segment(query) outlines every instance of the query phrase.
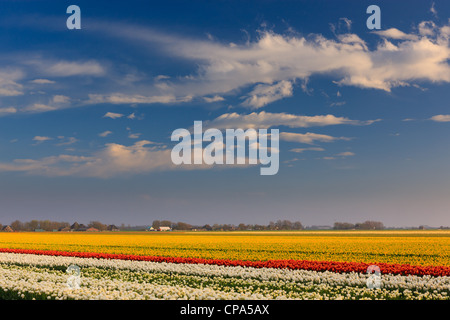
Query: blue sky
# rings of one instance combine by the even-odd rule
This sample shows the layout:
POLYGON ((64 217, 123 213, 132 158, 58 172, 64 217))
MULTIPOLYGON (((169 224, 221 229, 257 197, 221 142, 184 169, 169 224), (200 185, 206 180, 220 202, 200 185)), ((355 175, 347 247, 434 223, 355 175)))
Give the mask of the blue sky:
POLYGON ((450 225, 450 170, 450 112, 449 108, 450 68, 450 2, 436 1, 175 1, 158 2, 132 1, 1 1, 0 10, 0 222, 4 224, 16 220, 44 219, 85 222, 100 220, 106 223, 149 224, 156 218, 193 223, 265 223, 279 219, 300 220, 304 225, 332 224, 337 221, 360 222, 368 219, 383 221, 387 226, 450 225), (196 119, 216 128, 267 128, 280 130, 280 168, 275 176, 260 176, 258 166, 226 166, 176 167, 170 162, 171 134, 176 128, 191 128, 196 119), (368 30, 366 9, 371 3, 381 7, 381 30, 368 30), (81 30, 68 30, 66 8, 75 3, 81 8, 81 30))

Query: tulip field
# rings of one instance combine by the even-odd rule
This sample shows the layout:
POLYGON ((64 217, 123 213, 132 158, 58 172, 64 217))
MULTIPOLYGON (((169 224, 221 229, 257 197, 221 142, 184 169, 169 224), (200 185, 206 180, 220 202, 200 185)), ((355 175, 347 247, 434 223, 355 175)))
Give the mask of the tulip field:
POLYGON ((250 299, 258 300, 285 299, 358 300, 363 299, 450 300, 450 231, 441 230, 421 231, 369 231, 225 232, 119 232, 86 233, 82 232, 34 232, 0 233, 0 299, 130 299, 134 300, 147 299, 225 299, 229 300, 250 299), (366 283, 370 276, 366 271, 370 265, 377 265, 381 273, 381 284, 379 288, 369 288, 366 283), (68 285, 68 268, 71 264, 77 266, 81 272, 79 279, 80 286, 75 288, 68 285))

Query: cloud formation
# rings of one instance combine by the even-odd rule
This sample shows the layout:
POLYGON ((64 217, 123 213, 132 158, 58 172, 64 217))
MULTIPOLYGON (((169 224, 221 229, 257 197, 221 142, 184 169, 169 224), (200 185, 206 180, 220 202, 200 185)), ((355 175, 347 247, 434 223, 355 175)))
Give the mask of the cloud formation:
POLYGON ((120 118, 124 116, 123 114, 115 113, 111 112, 107 112, 103 117, 105 118, 109 118, 114 119, 120 118))
POLYGON ((306 37, 279 34, 269 31, 262 32, 256 41, 239 44, 220 43, 213 40, 195 40, 165 35, 151 30, 120 25, 120 30, 113 28, 116 35, 131 40, 137 40, 146 43, 157 43, 168 54, 197 61, 199 65, 198 73, 177 84, 172 84, 170 88, 194 96, 227 93, 252 85, 256 86, 245 102, 249 107, 258 108, 265 104, 291 94, 290 82, 296 79, 305 79, 315 74, 329 74, 337 84, 377 89, 388 91, 399 86, 411 85, 415 81, 450 82, 450 69, 448 60, 450 57, 448 24, 440 27, 431 22, 420 22, 414 33, 406 33, 395 28, 373 32, 383 39, 374 49, 370 50, 365 41, 356 34, 348 33, 337 35, 336 39, 328 39, 321 35, 306 37))
POLYGON ((108 130, 106 131, 105 131, 99 134, 100 137, 106 137, 114 132, 108 130))
POLYGON ((318 147, 312 147, 308 148, 294 148, 289 151, 293 152, 298 153, 303 153, 305 151, 324 151, 325 149, 318 147))
POLYGON ((437 122, 450 122, 450 115, 436 115, 434 116, 433 116, 429 119, 437 122))
POLYGON ((23 79, 24 75, 22 71, 18 69, 9 69, 5 70, 0 70, 0 96, 15 96, 24 95, 22 90, 23 86, 16 81, 23 79))
POLYGON ((327 135, 308 132, 303 134, 299 133, 281 132, 280 135, 280 139, 285 141, 302 143, 307 144, 313 144, 317 141, 318 142, 333 142, 337 140, 351 140, 351 138, 343 137, 335 137, 327 135))
POLYGON ((192 100, 192 96, 178 97, 171 95, 148 96, 138 95, 128 95, 120 93, 115 93, 113 94, 108 94, 104 95, 98 94, 89 94, 89 100, 85 103, 90 104, 100 104, 104 103, 117 104, 141 104, 166 103, 171 103, 188 102, 192 100))
MULTIPOLYGON (((163 146, 154 145, 152 141, 142 140, 130 146, 113 143, 106 144, 103 149, 88 157, 84 156, 61 155, 46 157, 37 160, 29 159, 17 159, 10 163, 0 163, 0 171, 9 171, 22 172, 35 175, 58 176, 78 176, 107 178, 124 174, 132 174, 179 168, 184 166, 175 166, 170 159, 171 150, 163 146)), ((49 137, 34 137, 43 141, 49 137)), ((197 169, 200 167, 192 166, 197 169)))
POLYGON ((222 115, 210 121, 204 121, 204 127, 211 127, 220 129, 233 128, 243 128, 241 129, 253 128, 257 129, 274 127, 279 126, 286 126, 292 128, 304 128, 316 126, 341 125, 369 125, 378 120, 361 121, 357 120, 352 120, 345 117, 337 117, 331 114, 325 115, 305 116, 283 113, 271 113, 263 111, 248 114, 228 113, 222 115))
POLYGON ((273 85, 269 85, 263 84, 258 85, 249 93, 248 98, 241 105, 248 107, 252 109, 257 109, 282 98, 292 96, 293 92, 292 82, 284 80, 273 85))

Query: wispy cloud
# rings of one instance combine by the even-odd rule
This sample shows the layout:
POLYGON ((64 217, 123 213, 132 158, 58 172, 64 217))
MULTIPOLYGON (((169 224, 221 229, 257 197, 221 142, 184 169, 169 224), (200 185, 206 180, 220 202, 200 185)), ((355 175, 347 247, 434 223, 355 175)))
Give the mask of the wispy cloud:
POLYGON ((450 122, 450 115, 436 115, 434 116, 433 116, 429 119, 437 122, 450 122))
POLYGON ((385 38, 387 38, 399 40, 417 40, 418 36, 414 34, 407 34, 403 32, 396 28, 391 28, 389 29, 377 31, 372 31, 372 33, 376 34, 385 38))
POLYGON ((266 128, 278 126, 285 126, 293 128, 303 128, 317 126, 342 125, 369 125, 379 120, 362 121, 349 119, 345 117, 338 117, 329 114, 327 115, 305 116, 283 113, 271 113, 263 111, 248 114, 228 113, 222 115, 210 121, 205 121, 203 126, 218 128, 218 129, 235 128, 258 128, 266 128))
POLYGON ((17 113, 17 109, 14 107, 6 107, 4 108, 0 108, 0 116, 13 114, 17 113))
POLYGON ((60 95, 54 95, 52 100, 53 100, 54 103, 65 103, 69 102, 70 98, 68 96, 60 95))
MULTIPOLYGON (((78 156, 64 155, 52 156, 39 159, 17 159, 10 163, 0 163, 0 171, 13 171, 36 175, 57 176, 81 176, 106 178, 123 174, 135 174, 162 170, 177 169, 182 167, 173 165, 170 156, 171 150, 167 148, 155 145, 151 141, 141 140, 130 146, 126 146, 114 143, 106 144, 104 148, 90 156, 78 156)), ((190 166, 195 168, 185 168, 188 169, 200 169, 196 166, 190 166)))
POLYGON ((148 96, 138 95, 128 95, 120 93, 113 94, 106 95, 98 94, 89 94, 89 100, 85 102, 88 104, 100 104, 104 103, 117 104, 142 104, 165 103, 171 103, 188 102, 192 100, 192 96, 177 97, 173 95, 148 96))
POLYGON ((59 138, 61 142, 57 143, 56 146, 65 146, 73 144, 79 141, 74 137, 70 137, 58 136, 58 140, 59 138))
POLYGON ((106 137, 114 132, 108 130, 106 131, 105 131, 99 134, 100 137, 106 137))
MULTIPOLYGON (((310 133, 311 132, 305 133, 297 133, 281 132, 280 135, 280 139, 286 141, 302 143, 309 144, 313 144, 317 141, 322 142, 333 142, 337 140, 351 140, 351 138, 343 137, 335 137, 327 135, 322 134, 310 133)), ((312 149, 307 149, 310 150, 312 149)))
POLYGON ((318 147, 312 147, 308 148, 296 148, 290 149, 291 152, 300 153, 302 153, 306 151, 324 151, 325 149, 318 147))
POLYGON ((241 104, 252 109, 257 109, 282 98, 292 96, 293 92, 292 82, 283 80, 273 85, 268 85, 264 84, 258 85, 248 94, 249 97, 241 104))
POLYGON ((430 8, 430 12, 432 13, 435 18, 437 18, 438 17, 438 13, 435 7, 435 2, 433 1, 430 8))
POLYGON ((98 62, 94 60, 84 61, 74 61, 51 59, 44 58, 37 56, 24 60, 24 64, 34 67, 40 74, 55 77, 87 76, 101 76, 106 73, 106 69, 98 62))
POLYGON ((336 156, 343 157, 355 156, 355 153, 347 151, 348 152, 343 152, 336 154, 336 156))
MULTIPOLYGON (((445 31, 448 26, 433 29, 433 32, 424 33, 426 23, 418 25, 419 33, 407 33, 394 28, 374 32, 386 40, 371 50, 357 34, 347 33, 337 35, 337 39, 328 39, 321 35, 313 37, 305 37, 277 34, 270 31, 260 32, 260 36, 256 41, 239 44, 220 43, 215 40, 198 40, 166 35, 153 30, 123 25, 101 27, 102 31, 112 33, 116 36, 141 43, 155 43, 168 54, 196 61, 199 65, 198 74, 172 85, 171 88, 182 94, 195 96, 228 93, 247 86, 263 84, 272 86, 297 79, 306 79, 314 74, 329 74, 337 84, 378 89, 388 91, 398 86, 411 85, 415 80, 435 82, 450 82, 448 36, 445 31), (388 39, 398 40, 395 44, 388 39)), ((253 108, 265 104, 255 95, 253 108)), ((350 21, 341 20, 350 28, 350 21)), ((278 98, 289 95, 278 94, 278 98)))
POLYGON ((115 119, 123 117, 125 115, 118 113, 108 112, 102 117, 107 118, 115 119))
POLYGON ((24 73, 18 69, 7 69, 3 70, 0 70, 0 96, 18 96, 23 95, 23 87, 18 81, 24 77, 24 73))
POLYGON ((39 84, 53 84, 56 82, 51 80, 45 79, 35 79, 29 82, 32 82, 30 83, 39 84))
POLYGON ((206 101, 208 103, 223 101, 226 100, 223 97, 216 95, 212 97, 203 97, 204 101, 206 101))
POLYGON ((57 107, 52 106, 38 103, 36 103, 27 107, 23 108, 23 111, 30 112, 38 113, 42 112, 46 112, 50 111, 57 110, 57 107))
POLYGON ((132 139, 137 139, 143 134, 139 133, 129 133, 128 137, 132 139))
POLYGON ((42 143, 46 141, 53 140, 53 138, 46 136, 34 136, 32 140, 37 142, 33 145, 37 145, 42 143))

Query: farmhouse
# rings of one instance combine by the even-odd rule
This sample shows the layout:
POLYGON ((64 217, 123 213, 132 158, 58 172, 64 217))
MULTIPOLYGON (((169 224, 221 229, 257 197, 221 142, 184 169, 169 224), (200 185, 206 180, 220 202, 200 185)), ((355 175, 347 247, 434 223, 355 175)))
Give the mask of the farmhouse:
POLYGON ((2 230, 4 232, 14 232, 14 231, 11 226, 7 225, 3 227, 2 230))
POLYGON ((172 229, 170 227, 162 226, 158 228, 158 231, 172 231, 172 229))
POLYGON ((98 232, 99 230, 95 228, 91 227, 89 228, 88 228, 84 231, 89 232, 98 232))
POLYGON ((79 228, 74 229, 74 231, 87 231, 88 227, 83 224, 81 224, 77 227, 79 228))
POLYGON ((108 231, 120 231, 120 229, 114 225, 109 225, 107 228, 108 231))

